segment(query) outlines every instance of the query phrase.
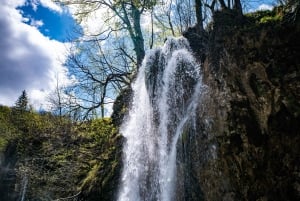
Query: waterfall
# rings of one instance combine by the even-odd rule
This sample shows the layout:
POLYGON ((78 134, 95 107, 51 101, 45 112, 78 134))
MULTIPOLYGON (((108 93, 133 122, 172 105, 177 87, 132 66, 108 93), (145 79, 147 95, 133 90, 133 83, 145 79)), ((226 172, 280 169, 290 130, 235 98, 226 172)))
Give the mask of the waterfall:
POLYGON ((123 150, 123 169, 118 197, 118 201, 170 201, 174 200, 174 193, 176 185, 176 149, 177 143, 184 129, 189 125, 193 129, 191 125, 195 125, 195 113, 204 88, 202 84, 201 70, 195 59, 191 53, 188 41, 184 38, 169 38, 163 47, 152 50, 147 53, 135 81, 132 86, 133 90, 133 101, 128 114, 121 127, 121 133, 126 139, 123 150))
POLYGON ((26 174, 25 175, 22 181, 22 186, 21 197, 20 201, 24 201, 25 200, 26 190, 27 192, 28 178, 26 174))

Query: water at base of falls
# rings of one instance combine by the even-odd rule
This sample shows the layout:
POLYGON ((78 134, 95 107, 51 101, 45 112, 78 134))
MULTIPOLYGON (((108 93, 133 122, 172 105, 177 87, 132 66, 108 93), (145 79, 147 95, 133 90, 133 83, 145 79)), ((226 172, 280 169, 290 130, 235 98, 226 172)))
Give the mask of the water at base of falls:
POLYGON ((133 90, 133 101, 128 115, 121 127, 121 132, 126 140, 123 150, 123 169, 118 197, 118 201, 170 201, 174 200, 174 193, 176 186, 176 144, 187 124, 191 130, 195 122, 196 109, 203 90, 202 79, 200 67, 191 53, 187 39, 181 38, 175 39, 169 38, 163 47, 149 51, 146 55, 137 77, 132 86, 133 90))

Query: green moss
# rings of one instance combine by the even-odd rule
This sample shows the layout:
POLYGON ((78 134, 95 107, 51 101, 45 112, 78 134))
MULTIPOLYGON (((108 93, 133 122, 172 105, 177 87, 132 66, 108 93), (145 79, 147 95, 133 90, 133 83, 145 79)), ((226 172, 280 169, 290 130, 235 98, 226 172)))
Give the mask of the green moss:
POLYGON ((14 124, 13 125, 11 114, 11 109, 8 107, 0 105, 0 152, 3 152, 10 141, 12 141, 20 136, 20 133, 14 124))
POLYGON ((0 138, 0 152, 3 152, 6 147, 8 143, 8 140, 3 138, 0 138))
POLYGON ((60 152, 55 155, 54 154, 51 158, 51 162, 52 161, 59 165, 62 165, 68 162, 72 157, 72 152, 71 154, 69 150, 61 150, 60 152))
POLYGON ((184 129, 181 135, 182 142, 185 143, 186 143, 186 142, 188 138, 188 130, 186 129, 184 129))
POLYGON ((88 173, 88 174, 82 183, 82 187, 85 186, 89 186, 89 188, 92 188, 93 186, 93 184, 97 178, 97 174, 99 170, 100 164, 95 164, 92 168, 88 173))
MULTIPOLYGON (((103 184, 105 189, 110 179, 115 173, 112 163, 118 163, 115 159, 115 155, 117 151, 116 143, 118 138, 117 131, 110 118, 99 119, 73 124, 67 119, 56 117, 50 114, 40 114, 33 112, 29 112, 24 115, 22 126, 14 124, 16 116, 12 115, 10 108, 0 106, 0 151, 3 152, 12 140, 17 144, 16 157, 18 159, 17 166, 12 168, 16 170, 17 182, 21 182, 25 172, 28 176, 30 185, 27 190, 26 198, 29 200, 53 200, 62 197, 66 197, 77 194, 84 185, 89 192, 98 190, 99 185, 103 184)), ((16 192, 21 189, 15 189, 16 192)))
POLYGON ((110 181, 114 175, 115 173, 115 169, 116 169, 118 165, 118 161, 112 161, 111 164, 111 169, 110 169, 111 171, 107 173, 109 174, 105 175, 107 176, 103 178, 102 183, 102 187, 104 188, 110 181))

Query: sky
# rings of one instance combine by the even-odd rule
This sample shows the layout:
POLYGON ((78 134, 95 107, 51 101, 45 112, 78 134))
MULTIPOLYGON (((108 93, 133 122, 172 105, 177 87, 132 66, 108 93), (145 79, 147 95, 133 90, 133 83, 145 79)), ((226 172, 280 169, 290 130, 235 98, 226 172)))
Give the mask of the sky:
POLYGON ((73 28, 76 24, 72 16, 68 10, 60 7, 55 4, 50 0, 1 0, 0 13, 0 99, 0 104, 9 106, 13 105, 23 90, 27 91, 31 104, 36 108, 42 107, 47 101, 47 96, 49 91, 53 90, 57 78, 66 84, 72 81, 67 77, 68 69, 62 65, 66 59, 67 54, 66 49, 69 45, 67 41, 71 38, 70 34, 73 28))
MULTIPOLYGON (((78 25, 75 20, 70 9, 61 7, 49 0, 0 0, 1 4, 0 9, 0 96, 0 104, 3 105, 13 106, 23 90, 27 91, 31 103, 35 109, 46 108, 48 93, 54 90, 57 79, 64 85, 70 84, 73 78, 68 78, 68 69, 62 64, 66 61, 67 55, 68 41, 80 36, 74 36, 74 29, 82 28, 84 31, 87 26, 91 33, 96 33, 98 28, 95 24, 99 23, 100 16, 103 12, 93 16, 87 21, 88 26, 78 25)), ((264 8, 269 8, 272 1, 252 1, 257 3, 252 5, 255 9, 264 8)))

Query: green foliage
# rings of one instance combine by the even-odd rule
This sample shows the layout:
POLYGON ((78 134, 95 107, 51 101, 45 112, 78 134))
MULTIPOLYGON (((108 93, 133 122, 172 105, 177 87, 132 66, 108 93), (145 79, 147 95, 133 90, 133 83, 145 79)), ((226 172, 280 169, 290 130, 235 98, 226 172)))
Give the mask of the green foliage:
POLYGON ((276 23, 281 22, 283 18, 282 7, 277 7, 277 8, 271 11, 269 10, 265 10, 257 11, 253 13, 249 13, 245 15, 247 18, 247 19, 256 24, 272 24, 276 23))
MULTIPOLYGON (((118 163, 115 158, 116 149, 116 143, 119 136, 110 118, 98 119, 86 122, 76 123, 72 123, 69 119, 51 115, 50 113, 41 114, 31 111, 23 112, 23 127, 15 124, 15 120, 16 116, 10 107, 0 106, 0 151, 3 152, 10 143, 15 143, 17 149, 16 151, 17 163, 15 167, 17 179, 17 183, 21 184, 25 174, 28 178, 28 187, 26 195, 26 199, 31 200, 52 200, 77 194, 84 187, 92 189, 99 182, 105 186, 113 175, 118 163), (105 174, 102 173, 105 169, 105 174)), ((21 190, 16 187, 16 191, 21 190)))
POLYGON ((81 134, 88 138, 93 140, 96 143, 100 143, 105 141, 109 139, 112 135, 116 133, 116 129, 112 123, 111 119, 109 118, 104 118, 100 119, 96 119, 86 124, 81 125, 81 129, 84 129, 84 132, 81 134))
POLYGON ((9 121, 8 121, 10 113, 10 109, 9 108, 4 106, 0 106, 0 151, 4 151, 3 150, 6 146, 8 142, 10 134, 10 127, 13 125, 10 125, 9 121))
MULTIPOLYGON (((78 130, 80 134, 85 140, 85 142, 80 148, 78 156, 82 159, 84 157, 88 161, 88 165, 85 170, 86 174, 82 179, 80 188, 85 195, 101 194, 101 198, 104 200, 108 199, 104 197, 111 197, 110 193, 112 193, 111 189, 114 185, 116 174, 118 174, 120 161, 120 155, 118 155, 118 143, 120 139, 120 135, 117 134, 117 130, 113 124, 110 118, 104 118, 102 119, 97 119, 83 124, 79 126, 78 130), (96 155, 98 157, 92 157, 96 155)), ((97 198, 97 195, 90 197, 86 198, 86 200, 94 200, 94 197, 97 198)))
POLYGON ((28 104, 28 98, 27 94, 25 90, 23 90, 22 93, 17 100, 15 105, 15 109, 20 112, 23 112, 28 110, 29 109, 28 104))
POLYGON ((5 147, 6 147, 10 140, 12 140, 18 136, 18 132, 16 128, 12 122, 11 121, 11 110, 9 107, 3 106, 0 105, 0 152, 4 151, 5 147))
POLYGON ((265 16, 260 19, 260 23, 262 24, 269 23, 276 23, 281 21, 282 20, 282 16, 278 15, 274 15, 276 16, 265 16))
POLYGON ((11 117, 10 117, 12 122, 17 129, 24 133, 29 133, 32 128, 35 128, 33 127, 36 126, 31 124, 35 123, 33 115, 34 115, 33 111, 31 110, 28 104, 28 98, 27 94, 25 90, 23 90, 22 93, 17 100, 14 107, 12 109, 11 113, 11 117))
POLYGON ((145 1, 135 0, 116 0, 114 1, 116 5, 127 4, 129 4, 137 8, 141 8, 150 9, 157 4, 157 0, 149 0, 145 1))

